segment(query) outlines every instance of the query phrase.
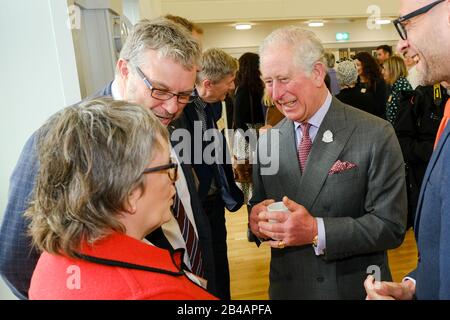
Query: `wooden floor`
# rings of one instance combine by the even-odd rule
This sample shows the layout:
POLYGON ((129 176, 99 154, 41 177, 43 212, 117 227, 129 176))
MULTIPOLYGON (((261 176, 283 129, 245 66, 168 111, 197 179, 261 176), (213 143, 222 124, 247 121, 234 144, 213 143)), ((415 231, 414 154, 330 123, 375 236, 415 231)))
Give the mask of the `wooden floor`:
MULTIPOLYGON (((235 213, 226 213, 228 234, 228 251, 231 279, 231 291, 232 299, 237 300, 264 300, 268 299, 268 280, 270 257, 270 248, 267 244, 257 248, 254 243, 249 243, 246 236, 247 224, 247 214, 244 208, 235 213)), ((395 281, 400 281, 410 271, 415 267, 417 259, 417 252, 413 232, 408 231, 402 246, 388 253, 391 270, 395 281)))

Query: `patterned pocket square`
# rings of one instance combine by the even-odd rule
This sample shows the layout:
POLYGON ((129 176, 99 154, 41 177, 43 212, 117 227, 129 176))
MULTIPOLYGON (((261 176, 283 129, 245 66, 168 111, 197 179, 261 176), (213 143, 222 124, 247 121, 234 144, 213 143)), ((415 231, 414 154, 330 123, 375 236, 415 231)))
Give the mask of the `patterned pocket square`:
POLYGON ((344 171, 352 169, 357 167, 357 165, 346 161, 344 162, 343 162, 339 160, 335 162, 331 169, 330 169, 328 174, 330 175, 342 173, 344 171))

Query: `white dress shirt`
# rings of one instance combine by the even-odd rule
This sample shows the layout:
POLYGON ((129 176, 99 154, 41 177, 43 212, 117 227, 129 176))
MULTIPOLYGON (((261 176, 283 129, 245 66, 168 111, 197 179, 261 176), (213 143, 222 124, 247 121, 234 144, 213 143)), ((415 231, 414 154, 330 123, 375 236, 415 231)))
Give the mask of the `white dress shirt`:
MULTIPOLYGON (((325 101, 318 111, 311 117, 308 122, 311 126, 309 130, 309 135, 313 144, 319 130, 321 124, 328 111, 331 106, 332 96, 329 92, 325 101)), ((316 255, 323 255, 326 248, 326 236, 324 223, 322 218, 316 218, 318 230, 318 242, 317 247, 314 248, 316 255)), ((297 147, 302 138, 302 131, 300 128, 301 123, 297 122, 294 122, 295 127, 296 139, 297 147)))

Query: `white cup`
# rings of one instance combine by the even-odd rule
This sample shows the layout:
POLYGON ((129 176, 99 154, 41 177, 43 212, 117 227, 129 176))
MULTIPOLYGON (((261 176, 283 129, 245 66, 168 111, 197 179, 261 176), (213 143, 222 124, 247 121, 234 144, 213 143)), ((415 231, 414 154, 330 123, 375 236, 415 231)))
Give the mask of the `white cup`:
MULTIPOLYGON (((272 204, 271 203, 268 207, 267 205, 267 211, 270 212, 281 212, 290 213, 289 209, 285 206, 283 202, 276 202, 272 204)), ((271 223, 277 223, 280 221, 271 219, 269 220, 267 220, 271 223)))

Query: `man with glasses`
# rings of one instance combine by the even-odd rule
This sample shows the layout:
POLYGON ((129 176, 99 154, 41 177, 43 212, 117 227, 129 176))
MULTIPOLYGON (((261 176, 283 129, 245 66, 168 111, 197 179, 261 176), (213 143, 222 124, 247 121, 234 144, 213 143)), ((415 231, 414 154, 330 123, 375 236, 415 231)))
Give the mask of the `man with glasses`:
POLYGON ((199 195, 205 212, 208 217, 212 230, 216 277, 216 282, 218 290, 218 297, 224 299, 230 299, 230 280, 227 253, 225 214, 225 207, 231 212, 237 211, 243 205, 243 194, 234 181, 231 164, 226 162, 226 156, 228 152, 223 135, 217 130, 220 141, 215 150, 219 154, 223 154, 223 158, 206 159, 210 155, 211 143, 206 142, 207 130, 218 129, 213 110, 214 105, 224 100, 228 92, 234 89, 234 80, 238 65, 237 60, 220 49, 212 48, 203 53, 201 61, 202 68, 197 76, 196 85, 196 91, 198 95, 185 109, 182 116, 177 123, 177 127, 184 128, 190 132, 193 142, 191 148, 191 162, 199 181, 199 195), (204 137, 203 141, 194 140, 198 132, 204 137))
MULTIPOLYGON (((406 277, 402 283, 379 283, 370 275, 364 284, 367 294, 367 299, 396 299, 403 300, 416 298, 421 299, 450 299, 450 165, 450 127, 447 123, 450 116, 450 102, 447 102, 442 122, 436 138, 436 145, 423 180, 414 227, 419 255, 417 268, 406 277)), ((422 85, 432 85, 439 82, 450 80, 450 0, 427 1, 407 0, 401 0, 401 17, 394 22, 402 40, 398 44, 398 51, 413 58, 417 63, 417 70, 422 85)))
MULTIPOLYGON (((116 75, 114 80, 94 97, 109 96, 116 100, 125 100, 150 108, 166 127, 180 115, 188 102, 192 101, 195 82, 201 54, 199 43, 181 27, 167 19, 158 19, 153 21, 143 20, 136 25, 125 43, 116 66, 116 75)), ((30 238, 26 236, 28 223, 23 217, 23 213, 29 205, 35 178, 39 169, 36 153, 37 134, 34 134, 25 145, 18 163, 11 177, 9 197, 4 219, 0 234, 0 272, 16 296, 23 299, 27 298, 31 276, 39 256, 38 252, 32 248, 30 238)), ((210 292, 215 293, 213 252, 212 248, 211 231, 208 220, 204 213, 196 191, 195 181, 190 165, 180 163, 179 178, 176 182, 176 194, 172 219, 146 238, 154 244, 169 249, 185 249, 184 263, 193 273, 208 280, 207 287, 210 292)))

